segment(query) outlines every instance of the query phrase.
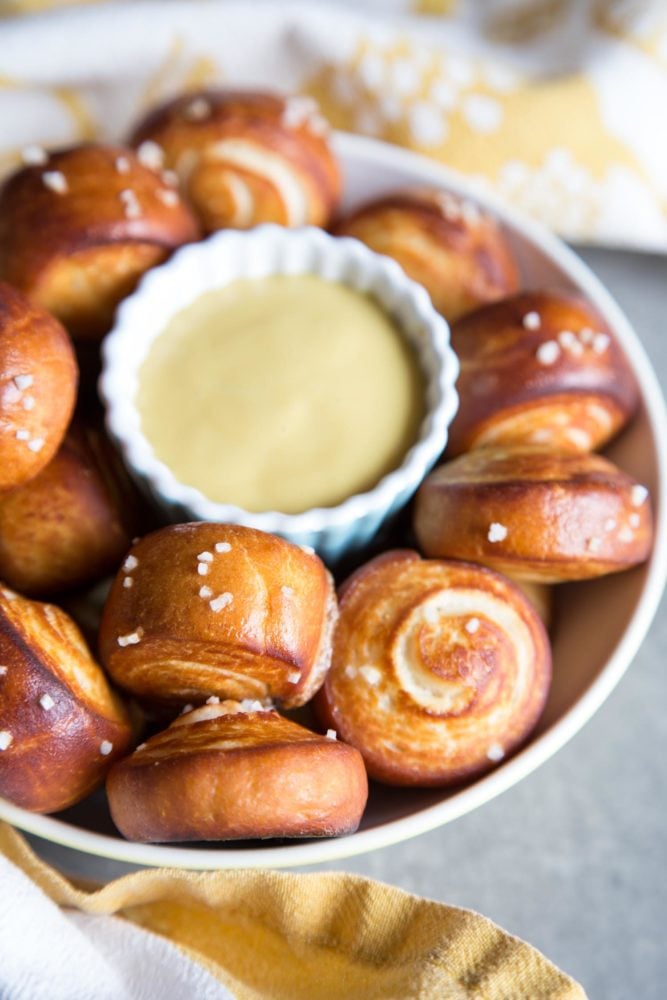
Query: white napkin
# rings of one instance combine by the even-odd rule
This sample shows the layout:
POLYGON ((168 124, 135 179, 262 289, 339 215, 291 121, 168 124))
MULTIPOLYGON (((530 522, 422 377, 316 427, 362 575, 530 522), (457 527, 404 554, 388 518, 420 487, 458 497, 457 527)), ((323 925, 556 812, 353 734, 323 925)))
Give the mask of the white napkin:
POLYGON ((200 966, 190 960, 168 941, 120 918, 85 914, 79 911, 61 910, 19 869, 0 855, 0 996, 5 1000, 234 1000, 232 994, 200 966))

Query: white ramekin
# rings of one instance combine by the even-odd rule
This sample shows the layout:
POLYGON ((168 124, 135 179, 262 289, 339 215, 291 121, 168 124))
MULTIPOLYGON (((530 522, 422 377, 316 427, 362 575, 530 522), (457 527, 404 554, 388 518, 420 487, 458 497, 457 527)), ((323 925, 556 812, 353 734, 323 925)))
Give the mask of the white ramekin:
POLYGON ((323 558, 334 561, 346 552, 369 543, 383 522, 407 502, 445 447, 448 427, 459 403, 454 386, 458 373, 458 362, 449 345, 449 329, 445 320, 435 311, 425 290, 407 277, 397 263, 372 251, 355 239, 333 237, 318 228, 289 229, 266 224, 249 231, 223 231, 202 242, 181 248, 167 263, 147 273, 136 290, 119 308, 113 329, 104 342, 100 392, 107 409, 107 428, 119 447, 129 470, 171 521, 204 520, 242 524, 281 535, 297 543, 314 547, 323 558), (239 507, 210 500, 196 488, 182 483, 157 457, 142 430, 140 416, 135 404, 139 371, 152 343, 162 332, 171 318, 204 293, 224 286, 237 279, 301 273, 314 274, 370 294, 385 309, 414 348, 425 378, 426 411, 418 438, 399 467, 382 478, 372 490, 352 496, 336 506, 289 514, 274 511, 250 512, 239 507))

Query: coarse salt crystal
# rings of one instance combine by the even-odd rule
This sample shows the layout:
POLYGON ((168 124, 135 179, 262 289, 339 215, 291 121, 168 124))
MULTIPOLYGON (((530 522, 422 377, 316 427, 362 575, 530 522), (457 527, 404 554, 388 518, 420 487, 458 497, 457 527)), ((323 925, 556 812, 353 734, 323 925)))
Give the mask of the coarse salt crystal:
POLYGON ((608 532, 613 530, 616 528, 617 524, 616 520, 613 518, 609 518, 603 523, 604 530, 608 532))
POLYGON ((294 592, 293 588, 288 586, 281 586, 281 592, 284 596, 288 597, 293 596, 294 592))
POLYGON ((602 332, 594 333, 592 344, 593 351, 598 354, 604 353, 607 349, 610 342, 610 338, 608 334, 602 332))
POLYGON ((54 707, 55 703, 52 697, 48 693, 44 693, 39 699, 39 703, 42 708, 46 711, 50 710, 54 707))
POLYGON ((209 562, 213 562, 213 554, 209 551, 203 551, 196 557, 200 561, 209 562))
POLYGON ((532 330, 538 330, 541 324, 541 319, 539 313, 536 311, 531 311, 524 315, 522 320, 522 324, 525 329, 532 330))
POLYGON ((359 668, 359 672, 362 676, 370 685, 374 685, 378 684, 382 676, 381 672, 377 667, 370 665, 364 665, 359 668))
POLYGON ((233 599, 233 595, 229 592, 224 592, 217 597, 209 601, 209 605, 212 611, 216 612, 220 611, 232 603, 233 599))
POLYGON ((0 676, 3 676, 7 674, 7 667, 5 666, 0 666, 0 676))
POLYGON ((132 189, 124 189, 119 193, 119 198, 123 206, 125 217, 129 219, 139 218, 142 214, 142 209, 136 194, 132 189))
POLYGON ((104 756, 108 756, 112 752, 113 748, 113 743, 107 740, 103 740, 100 745, 100 753, 104 756))
POLYGON ((123 564, 123 570, 127 573, 129 573, 136 569, 139 564, 137 557, 131 554, 126 557, 126 558, 123 564))
POLYGON ((137 630, 124 636, 118 636, 117 641, 118 645, 122 647, 137 644, 141 641, 141 637, 144 631, 138 628, 137 630))
POLYGON ((357 676, 357 669, 354 665, 348 664, 344 669, 345 674, 348 678, 353 679, 357 676))
POLYGON ((204 576, 208 574, 209 570, 209 565, 205 562, 199 562, 198 564, 197 571, 200 576, 204 576))
POLYGON ((498 762, 504 758, 505 752, 501 746, 497 743, 493 743, 488 747, 486 755, 488 759, 494 762, 498 762))
POLYGON ((189 703, 184 706, 183 707, 180 713, 182 715, 186 714, 193 710, 193 704, 189 703))
POLYGON ((8 730, 4 730, 0 732, 0 751, 4 751, 10 746, 13 741, 13 736, 8 730))
POLYGON ((554 340, 547 340, 540 345, 536 352, 536 356, 539 363, 546 366, 549 366, 555 363, 560 355, 561 351, 559 344, 554 340))
POLYGON ((305 544, 301 544, 300 547, 305 553, 309 555, 313 555, 315 554, 315 550, 312 546, 305 544))
POLYGON ((467 622, 465 626, 465 630, 470 634, 474 634, 478 631, 480 623, 478 618, 474 617, 467 622))
POLYGON ((164 184, 170 187, 174 188, 178 187, 179 180, 178 175, 175 171, 171 170, 164 170, 161 174, 161 178, 164 184))
POLYGON ((16 431, 15 436, 17 440, 21 440, 25 441, 29 440, 30 436, 30 432, 25 429, 20 429, 16 431))
POLYGON ((134 581, 132 577, 128 576, 126 576, 123 581, 123 588, 128 589, 132 588, 134 581))
POLYGON ((35 406, 35 398, 31 395, 25 395, 22 400, 22 405, 24 410, 29 411, 33 410, 35 406))
POLYGON ((68 184, 65 175, 60 171, 45 171, 42 175, 42 181, 45 187, 57 194, 65 194, 68 190, 68 184))
POLYGON ((151 140, 146 140, 137 147, 136 154, 139 161, 142 165, 152 170, 158 171, 161 170, 164 162, 164 152, 161 146, 157 143, 151 140))
POLYGON ((28 448, 33 452, 37 453, 43 448, 44 444, 44 438, 36 437, 29 441, 28 448))
POLYGON ((212 596, 213 592, 211 588, 205 585, 199 589, 199 596, 204 599, 208 599, 212 596))
POLYGON ((159 189, 156 193, 157 198, 167 207, 173 207, 180 203, 180 198, 177 192, 172 189, 163 190, 159 189))
POLYGON ((214 547, 217 553, 226 553, 231 551, 232 545, 228 542, 217 542, 214 547))
POLYGON ((649 491, 644 485, 636 484, 632 487, 630 499, 633 506, 638 507, 642 505, 648 497, 649 491))
POLYGON ((183 112, 184 117, 191 121, 201 121, 210 115, 211 111, 211 104, 204 98, 199 97, 191 101, 185 108, 183 112))
POLYGON ((215 705, 220 704, 220 697, 218 696, 213 695, 206 699, 206 704, 211 705, 215 705))
POLYGON ((138 745, 135 749, 135 752, 140 751, 146 748, 147 744, 146 742, 142 742, 142 743, 138 745))
POLYGON ((596 536, 593 536, 588 539, 586 544, 589 551, 593 552, 597 552, 600 548, 602 543, 600 538, 596 536))
POLYGON ((21 150, 21 158, 23 163, 28 166, 33 166, 44 165, 49 159, 48 153, 41 146, 34 144, 30 144, 21 150))
POLYGON ((18 390, 22 391, 32 386, 34 380, 32 375, 28 374, 19 374, 13 378, 13 382, 18 390))
POLYGON ((328 729, 326 734, 326 738, 330 740, 337 740, 337 734, 336 730, 332 729, 328 729))
POLYGON ((130 159, 126 156, 118 156, 115 160, 115 168, 118 173, 124 175, 129 173, 131 168, 130 159))
POLYGON ((632 512, 629 516, 629 523, 631 527, 636 528, 640 526, 641 520, 640 515, 636 512, 632 512))
POLYGON ((582 343, 587 345, 592 343, 594 335, 594 331, 589 327, 583 327, 579 332, 579 338, 582 343))
POLYGON ((489 527, 487 535, 488 541, 492 543, 498 542, 503 540, 507 537, 508 531, 507 527, 502 524, 494 521, 489 527))
POLYGON ((634 532, 630 528, 626 526, 619 531, 618 538, 622 543, 629 543, 633 541, 634 537, 634 532))
POLYGON ((301 674, 300 671, 295 670, 289 672, 287 676, 288 682, 295 684, 299 682, 301 678, 301 674))

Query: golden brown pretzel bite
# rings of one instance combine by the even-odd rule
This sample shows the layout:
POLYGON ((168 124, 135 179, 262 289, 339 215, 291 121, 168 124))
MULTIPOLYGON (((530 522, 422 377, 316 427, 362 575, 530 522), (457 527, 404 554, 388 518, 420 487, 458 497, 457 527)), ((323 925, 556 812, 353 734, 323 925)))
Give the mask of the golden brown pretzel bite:
POLYGON ((452 325, 452 345, 462 365, 458 381, 459 409, 449 431, 448 454, 454 455, 481 445, 539 444, 544 447, 585 451, 598 449, 624 426, 637 406, 638 392, 632 371, 608 327, 594 309, 583 300, 565 293, 523 292, 469 314, 452 325))
POLYGON ((138 125, 131 140, 140 150, 147 140, 163 152, 165 165, 179 176, 184 195, 190 201, 207 231, 228 227, 245 229, 262 222, 273 222, 289 226, 312 225, 325 227, 339 198, 341 182, 338 166, 328 143, 328 127, 311 97, 285 97, 264 93, 227 90, 207 90, 179 97, 155 109, 138 125))
POLYGON ((362 753, 370 776, 391 785, 444 786, 486 771, 521 744, 533 728, 545 703, 551 676, 551 656, 544 628, 531 603, 505 578, 481 567, 465 563, 423 560, 413 551, 391 551, 358 569, 340 591, 340 619, 335 633, 332 666, 315 703, 321 719, 362 753))
POLYGON ((145 164, 133 151, 123 147, 90 144, 52 152, 41 165, 26 166, 9 177, 0 193, 0 276, 56 315, 76 338, 97 339, 109 330, 117 303, 133 290, 145 270, 163 261, 173 249, 198 237, 197 224, 175 190, 153 169, 145 164))
POLYGON ((0 577, 22 593, 44 595, 94 582, 102 576, 116 571, 131 542, 139 522, 140 503, 117 456, 102 431, 76 424, 68 432, 59 450, 49 464, 33 479, 8 493, 0 494, 0 577))
POLYGON ((69 337, 59 322, 7 284, 0 282, 0 492, 20 485, 33 477, 48 464, 62 441, 75 404, 78 375, 77 364, 69 337))
POLYGON ((355 237, 377 252, 394 258, 412 278, 427 289, 435 306, 450 322, 483 304, 505 296, 518 288, 518 270, 513 255, 498 223, 471 202, 451 193, 429 188, 413 188, 397 192, 366 204, 338 222, 334 230, 335 234, 355 237))
POLYGON ((180 704, 205 700, 210 695, 226 698, 273 698, 288 707, 304 704, 320 686, 330 661, 331 635, 338 611, 331 577, 318 557, 274 535, 241 526, 210 523, 193 523, 166 527, 143 538, 132 549, 114 583, 104 610, 100 636, 100 657, 117 683, 140 697, 180 704))
POLYGON ((437 468, 425 479, 417 495, 413 522, 420 548, 429 556, 475 560, 518 578, 548 583, 590 578, 627 569, 647 559, 652 541, 652 514, 647 489, 600 455, 582 453, 549 451, 530 446, 479 448, 437 468))
POLYGON ((156 735, 111 769, 106 786, 113 820, 127 839, 146 841, 219 840, 246 838, 333 836, 354 832, 358 825, 367 799, 367 778, 362 759, 356 750, 332 738, 320 736, 256 703, 227 702, 206 705, 179 717, 168 729, 156 735))
POLYGON ((0 794, 21 807, 43 813, 64 809, 83 798, 101 782, 110 764, 126 752, 131 740, 130 723, 121 702, 109 687, 102 670, 93 660, 75 624, 60 608, 27 600, 0 585, 0 794))

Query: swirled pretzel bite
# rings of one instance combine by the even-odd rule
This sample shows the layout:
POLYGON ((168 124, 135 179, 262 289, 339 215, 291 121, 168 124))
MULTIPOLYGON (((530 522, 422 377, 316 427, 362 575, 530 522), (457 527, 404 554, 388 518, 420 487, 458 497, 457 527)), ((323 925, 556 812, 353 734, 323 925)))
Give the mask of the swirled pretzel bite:
POLYGON ((142 744, 134 753, 113 767, 106 783, 112 818, 125 838, 142 841, 227 840, 245 838, 338 836, 355 831, 367 801, 368 785, 363 761, 358 751, 336 740, 335 734, 319 736, 255 701, 218 703, 207 704, 177 718, 170 727, 142 744))
POLYGON ((603 457, 593 454, 545 450, 528 446, 509 448, 479 448, 437 468, 424 481, 417 495, 414 513, 414 527, 420 548, 428 556, 471 560, 490 566, 513 577, 547 583, 590 578, 624 570, 643 562, 651 551, 653 529, 649 490, 603 457))
POLYGON ((104 611, 100 634, 100 655, 115 682, 142 698, 180 704, 203 701, 211 695, 234 699, 270 697, 288 707, 304 704, 320 686, 330 662, 332 633, 338 611, 332 578, 317 555, 274 535, 237 525, 206 523, 173 525, 148 535, 133 546, 113 584, 104 611))
POLYGON ((76 400, 78 368, 70 339, 60 323, 9 285, 0 281, 0 492, 19 486, 35 476, 48 464, 60 445, 70 420, 76 400))
POLYGON ((442 190, 427 188, 411 188, 402 190, 366 204, 338 222, 334 230, 335 234, 355 237, 377 252, 394 258, 409 276, 426 288, 436 309, 451 321, 480 306, 506 296, 518 288, 518 269, 510 247, 498 223, 472 201, 442 190))
POLYGON ((28 482, 0 496, 0 576, 12 587, 27 595, 47 595, 89 584, 117 570, 139 525, 141 504, 116 454, 103 433, 95 428, 76 423, 69 430, 60 448, 49 464, 28 482))
POLYGON ((197 224, 175 189, 158 174, 155 160, 123 147, 90 144, 42 154, 9 177, 0 193, 0 276, 21 290, 33 301, 51 311, 77 339, 98 339, 109 330, 116 305, 131 292, 146 269, 163 262, 173 249, 198 237, 197 224))
POLYGON ((340 593, 340 617, 335 636, 332 666, 315 703, 321 720, 362 753, 370 776, 391 785, 445 786, 485 772, 518 747, 532 730, 542 711, 550 685, 552 657, 544 628, 531 604, 505 577, 471 564, 421 559, 415 551, 389 551, 361 568, 347 581, 340 593))
POLYGON ((79 631, 70 617, 57 607, 28 600, 0 585, 0 794, 21 807, 35 812, 48 813, 63 809, 79 801, 101 783, 110 764, 128 750, 131 740, 130 722, 123 706, 108 684, 101 668, 94 661, 79 631))
POLYGON ((328 143, 328 125, 310 97, 285 97, 265 93, 227 90, 206 90, 178 97, 154 110, 137 126, 131 141, 140 150, 148 142, 163 153, 165 166, 177 174, 184 196, 191 203, 207 232, 226 227, 245 229, 259 223, 272 222, 289 226, 326 225, 339 198, 341 183, 338 165, 328 143))
POLYGON ((545 447, 586 451, 599 449, 624 426, 637 408, 638 392, 634 376, 612 332, 589 303, 566 293, 523 292, 464 316, 452 326, 452 345, 462 364, 457 386, 461 404, 449 431, 448 454, 453 456, 482 445, 536 444, 545 447))

